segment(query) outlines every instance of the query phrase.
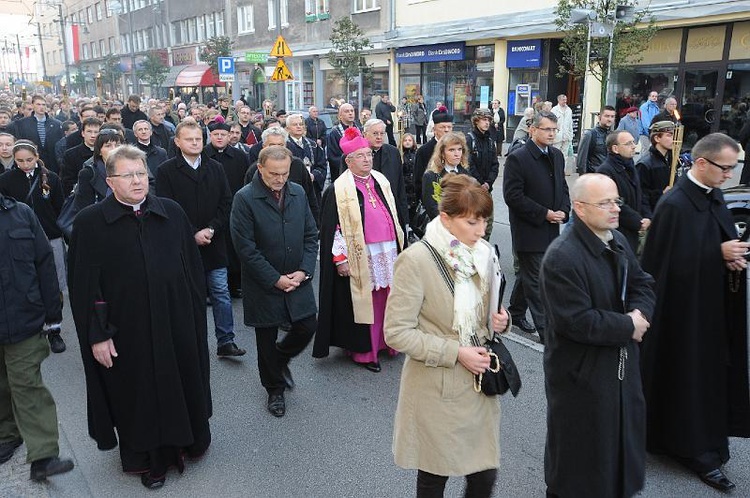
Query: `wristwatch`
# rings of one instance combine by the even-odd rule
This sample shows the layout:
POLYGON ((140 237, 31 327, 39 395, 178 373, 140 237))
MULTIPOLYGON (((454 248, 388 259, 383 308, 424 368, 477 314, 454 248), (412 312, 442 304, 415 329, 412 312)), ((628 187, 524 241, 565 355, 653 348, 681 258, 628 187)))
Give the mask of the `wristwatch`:
POLYGON ((215 234, 215 230, 214 228, 209 226, 210 227, 207 227, 209 231, 211 236, 213 236, 215 234))

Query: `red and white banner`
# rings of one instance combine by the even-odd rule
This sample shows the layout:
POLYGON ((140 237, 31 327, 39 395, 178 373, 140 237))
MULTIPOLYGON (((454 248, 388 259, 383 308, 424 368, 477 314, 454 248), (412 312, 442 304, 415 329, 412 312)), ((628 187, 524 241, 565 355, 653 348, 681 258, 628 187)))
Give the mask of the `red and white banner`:
POLYGON ((80 62, 80 49, 79 26, 75 25, 66 25, 65 28, 68 57, 69 62, 74 64, 80 62))

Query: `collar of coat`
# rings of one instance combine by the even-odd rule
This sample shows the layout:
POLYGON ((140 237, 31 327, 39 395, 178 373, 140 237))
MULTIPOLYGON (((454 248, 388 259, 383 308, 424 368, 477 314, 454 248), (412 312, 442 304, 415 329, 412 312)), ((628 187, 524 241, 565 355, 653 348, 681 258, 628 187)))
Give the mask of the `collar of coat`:
MULTIPOLYGON (((583 221, 576 217, 573 222, 573 229, 591 255, 597 257, 610 250, 610 249, 583 221)), ((617 235, 616 230, 612 230, 613 237, 612 241, 618 249, 619 252, 624 254, 626 250, 624 246, 618 238, 617 235)))
POLYGON ((683 174, 675 183, 675 187, 683 191, 688 198, 698 211, 705 211, 709 209, 712 204, 724 204, 723 194, 720 188, 713 188, 709 194, 700 186, 696 184, 688 178, 687 174, 683 174))
MULTIPOLYGON (((101 202, 103 215, 107 224, 111 224, 123 217, 130 215, 132 211, 123 209, 123 205, 116 199, 114 195, 111 195, 101 202)), ((144 212, 146 212, 168 219, 169 217, 161 199, 149 193, 142 204, 144 208, 144 212)))
MULTIPOLYGON (((256 169, 250 184, 250 188, 251 196, 256 199, 265 199, 270 204, 274 206, 278 209, 278 204, 271 191, 263 181, 261 175, 260 170, 256 169)), ((299 193, 293 189, 289 188, 289 181, 283 186, 284 203, 285 207, 290 201, 290 196, 295 196, 299 193)))

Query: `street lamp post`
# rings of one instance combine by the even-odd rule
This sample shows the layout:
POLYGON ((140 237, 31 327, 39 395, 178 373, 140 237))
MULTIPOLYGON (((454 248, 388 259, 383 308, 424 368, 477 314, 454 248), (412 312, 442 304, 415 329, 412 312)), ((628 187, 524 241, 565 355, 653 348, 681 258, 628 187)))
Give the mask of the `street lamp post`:
POLYGON ((65 28, 65 20, 63 14, 63 6, 61 2, 58 6, 59 11, 59 20, 61 28, 61 35, 63 47, 64 62, 65 70, 66 81, 66 85, 70 85, 70 75, 69 60, 67 44, 67 34, 65 28))

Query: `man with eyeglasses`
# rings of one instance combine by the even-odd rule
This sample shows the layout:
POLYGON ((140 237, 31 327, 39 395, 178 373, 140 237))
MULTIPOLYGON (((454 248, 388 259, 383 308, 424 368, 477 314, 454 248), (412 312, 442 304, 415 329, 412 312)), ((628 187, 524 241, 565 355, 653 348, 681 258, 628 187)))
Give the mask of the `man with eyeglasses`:
POLYGON ((581 139, 578 149, 578 153, 576 159, 576 167, 579 174, 595 172, 599 165, 606 159, 607 155, 606 138, 615 122, 616 112, 614 107, 607 105, 602 108, 599 114, 597 126, 585 132, 581 139))
POLYGON ((364 123, 364 136, 369 143, 373 153, 373 162, 372 169, 382 174, 387 178, 396 201, 397 213, 399 223, 404 231, 409 222, 408 206, 403 173, 403 166, 400 153, 395 146, 385 143, 385 139, 387 135, 387 126, 381 119, 371 119, 364 123))
POLYGON ((234 324, 227 272, 228 261, 225 232, 228 228, 232 198, 228 181, 222 165, 209 157, 203 149, 203 133, 200 126, 192 119, 185 118, 177 127, 174 139, 178 154, 160 165, 156 178, 156 192, 158 196, 173 199, 184 209, 193 227, 194 239, 199 248, 205 272, 204 280, 211 301, 217 344, 217 355, 221 358, 242 356, 247 352, 235 344, 234 324))
POLYGON ((643 488, 645 472, 645 405, 639 366, 639 345, 648 329, 655 305, 653 278, 643 271, 623 235, 617 231, 621 206, 617 185, 608 176, 592 173, 581 176, 570 190, 576 216, 572 225, 551 243, 541 263, 541 295, 548 321, 544 357, 544 370, 547 405, 547 434, 544 466, 548 497, 631 497, 643 488))
MULTIPOLYGON (((556 116, 550 112, 540 112, 535 115, 529 130, 531 138, 520 148, 510 154, 506 160, 503 181, 504 200, 508 206, 513 249, 518 257, 520 281, 535 325, 541 342, 545 341, 546 322, 539 289, 539 272, 542 258, 549 245, 560 234, 560 226, 568 221, 570 201, 564 168, 564 158, 562 152, 552 146, 558 130, 556 116)), ((516 316, 520 320, 525 316, 516 316)))
POLYGON ((151 489, 163 486, 168 467, 184 468, 183 457, 199 458, 212 441, 208 421, 212 411, 208 361, 205 277, 191 222, 176 202, 150 195, 145 153, 130 145, 123 145, 112 150, 106 161, 107 184, 113 193, 100 202, 81 211, 75 218, 69 255, 69 270, 72 308, 80 343, 87 390, 89 434, 103 451, 119 445, 122 470, 127 473, 140 474, 142 485, 151 489))
POLYGON ((629 132, 618 130, 607 136, 606 143, 608 151, 607 159, 597 168, 597 172, 610 177, 616 184, 623 203, 620 214, 618 230, 623 234, 628 242, 633 253, 637 253, 639 242, 639 232, 645 232, 649 228, 651 220, 643 214, 650 211, 647 202, 642 193, 640 180, 633 161, 637 145, 634 138, 629 132))
POLYGON ((726 492, 736 487, 721 469, 729 459, 728 436, 750 437, 750 390, 748 386, 748 362, 746 290, 746 257, 750 244, 739 240, 738 231, 720 188, 725 181, 731 178, 738 162, 740 148, 734 139, 721 133, 714 133, 701 138, 692 148, 693 165, 662 198, 657 207, 642 256, 643 268, 656 279, 657 310, 653 318, 653 329, 642 345, 642 371, 647 410, 647 448, 649 452, 667 455, 694 472, 707 485, 726 492))

